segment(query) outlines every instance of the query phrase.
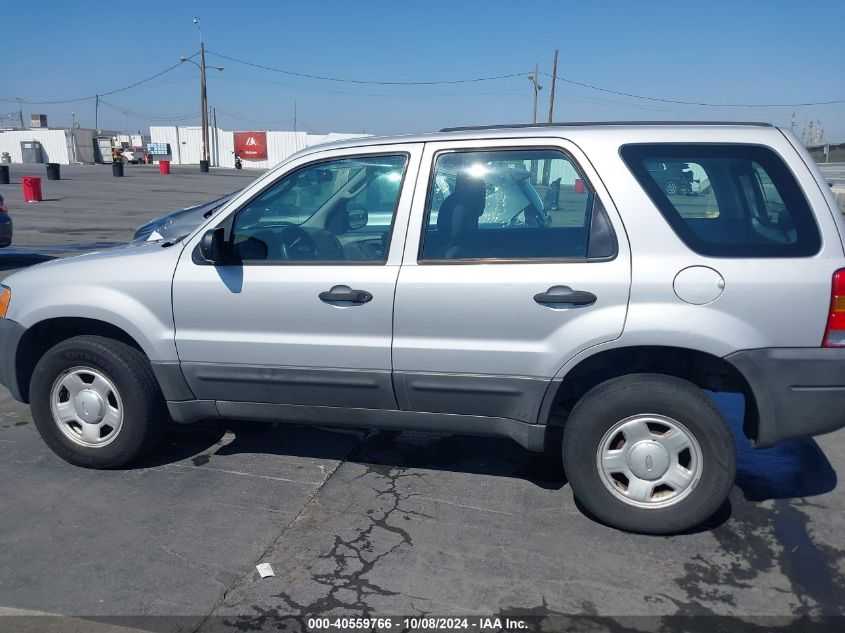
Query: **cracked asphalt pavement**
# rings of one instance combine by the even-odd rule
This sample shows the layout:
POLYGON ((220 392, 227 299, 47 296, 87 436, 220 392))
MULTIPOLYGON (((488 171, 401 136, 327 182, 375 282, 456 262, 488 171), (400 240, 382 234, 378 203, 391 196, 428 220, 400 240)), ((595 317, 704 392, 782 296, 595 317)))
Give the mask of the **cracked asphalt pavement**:
MULTIPOLYGON (((845 469, 845 431, 755 452, 738 432, 740 473, 729 502, 710 523, 688 534, 669 537, 634 536, 600 525, 582 514, 565 480, 558 451, 535 455, 506 440, 392 432, 356 431, 231 421, 172 428, 158 450, 133 468, 108 472, 84 470, 62 462, 40 441, 27 409, 0 387, 0 631, 95 630, 218 631, 299 630, 290 616, 355 615, 533 615, 540 630, 559 630, 569 615, 599 627, 578 630, 634 630, 603 616, 845 616, 845 497, 836 475, 845 469), (276 575, 261 580, 254 566, 270 562, 276 575), (19 617, 28 614, 62 614, 62 619, 19 617)), ((58 202, 12 209, 22 247, 0 256, 0 271, 38 261, 44 243, 103 242, 126 241, 135 227, 164 209, 194 204, 246 183, 239 174, 176 175, 162 182, 151 172, 128 168, 125 182, 109 184, 144 193, 91 235, 51 227, 94 225, 85 197, 101 176, 89 168, 63 168, 69 180, 48 184, 58 202), (185 190, 178 205, 170 199, 180 187, 185 190)), ((737 430, 742 401, 728 395, 714 397, 737 430)), ((710 617, 699 630, 719 631, 710 617)))

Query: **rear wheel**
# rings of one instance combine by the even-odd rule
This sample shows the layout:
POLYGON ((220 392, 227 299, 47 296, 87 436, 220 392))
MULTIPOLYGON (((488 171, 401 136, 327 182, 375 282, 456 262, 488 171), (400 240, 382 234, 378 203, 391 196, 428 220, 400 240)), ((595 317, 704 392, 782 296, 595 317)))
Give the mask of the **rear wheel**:
POLYGON ((77 336, 56 345, 41 358, 34 370, 30 388, 30 400, 33 419, 44 441, 60 457, 73 464, 93 468, 120 468, 138 458, 153 446, 158 439, 165 420, 162 396, 147 360, 138 350, 122 342, 98 336, 77 336))
POLYGON ((588 512, 609 525, 630 531, 655 534, 675 533, 693 528, 710 517, 725 502, 735 479, 736 460, 733 436, 721 413, 699 388, 685 380, 657 374, 636 374, 609 380, 592 389, 576 404, 564 427, 563 450, 564 466, 575 496, 588 512))

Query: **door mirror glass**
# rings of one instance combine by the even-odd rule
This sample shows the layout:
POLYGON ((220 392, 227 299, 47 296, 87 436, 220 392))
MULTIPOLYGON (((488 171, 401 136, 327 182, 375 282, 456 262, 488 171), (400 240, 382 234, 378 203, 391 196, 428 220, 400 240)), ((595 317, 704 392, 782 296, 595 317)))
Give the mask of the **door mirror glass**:
POLYGON ((368 213, 365 209, 359 208, 349 209, 348 214, 348 230, 353 231, 367 226, 368 220, 368 213))
POLYGON ((205 260, 216 265, 224 263, 226 258, 226 250, 225 231, 223 227, 218 227, 213 229, 209 229, 203 236, 200 242, 200 253, 205 260))

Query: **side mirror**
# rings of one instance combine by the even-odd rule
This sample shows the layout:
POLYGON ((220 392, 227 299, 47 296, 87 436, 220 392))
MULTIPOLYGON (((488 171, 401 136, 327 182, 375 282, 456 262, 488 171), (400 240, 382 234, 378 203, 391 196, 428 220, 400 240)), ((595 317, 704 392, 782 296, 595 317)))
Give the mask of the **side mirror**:
POLYGON ((364 209, 350 209, 348 212, 348 230, 352 231, 363 227, 368 224, 368 212, 364 209))
POLYGON ((222 226, 213 229, 209 229, 202 237, 199 247, 200 253, 205 260, 216 265, 223 264, 227 258, 227 244, 225 238, 225 230, 222 226))

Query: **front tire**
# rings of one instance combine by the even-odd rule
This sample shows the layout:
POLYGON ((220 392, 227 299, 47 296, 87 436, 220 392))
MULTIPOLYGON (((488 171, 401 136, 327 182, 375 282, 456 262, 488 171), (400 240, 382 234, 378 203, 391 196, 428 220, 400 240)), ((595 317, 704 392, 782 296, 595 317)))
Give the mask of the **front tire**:
POLYGON ((163 398, 148 361, 138 350, 122 342, 102 337, 85 335, 71 338, 58 344, 46 352, 36 365, 30 384, 30 406, 34 422, 46 444, 62 459, 78 466, 100 469, 120 468, 137 459, 156 444, 164 425, 163 398))
POLYGON ((608 525, 629 531, 650 534, 683 533, 710 518, 724 503, 736 478, 736 449, 733 436, 721 413, 699 388, 685 380, 659 374, 635 374, 609 380, 595 387, 580 399, 566 422, 563 440, 564 468, 576 498, 591 515, 608 525))

